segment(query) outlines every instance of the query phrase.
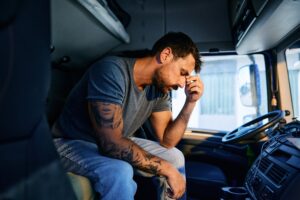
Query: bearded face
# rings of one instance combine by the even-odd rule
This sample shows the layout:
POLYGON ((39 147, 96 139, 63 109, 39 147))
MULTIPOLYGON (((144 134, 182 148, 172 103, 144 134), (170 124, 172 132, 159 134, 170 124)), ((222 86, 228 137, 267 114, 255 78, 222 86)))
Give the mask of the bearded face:
POLYGON ((152 83, 162 92, 166 94, 167 93, 171 91, 172 89, 177 90, 179 86, 180 87, 182 88, 185 86, 186 78, 194 69, 195 64, 195 60, 190 53, 189 55, 183 58, 174 58, 172 55, 171 59, 166 59, 166 61, 162 62, 161 63, 161 67, 157 69, 156 70, 153 77, 152 78, 152 83))
POLYGON ((152 79, 153 84, 163 93, 165 94, 169 92, 170 92, 169 86, 168 88, 166 81, 163 76, 162 70, 160 69, 158 69, 155 73, 152 79))

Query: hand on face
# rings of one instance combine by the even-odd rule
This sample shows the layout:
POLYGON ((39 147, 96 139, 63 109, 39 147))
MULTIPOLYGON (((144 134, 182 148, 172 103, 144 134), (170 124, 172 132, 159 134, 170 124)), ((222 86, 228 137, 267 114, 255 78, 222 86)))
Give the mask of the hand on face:
POLYGON ((186 80, 185 91, 187 98, 188 101, 191 102, 195 102, 200 99, 203 93, 204 89, 204 85, 199 75, 195 75, 197 76, 186 76, 186 80))

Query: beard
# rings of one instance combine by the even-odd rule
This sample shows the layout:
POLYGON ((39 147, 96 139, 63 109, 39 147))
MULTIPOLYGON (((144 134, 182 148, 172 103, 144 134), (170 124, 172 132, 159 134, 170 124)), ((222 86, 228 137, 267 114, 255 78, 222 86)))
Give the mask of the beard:
POLYGON ((158 89, 160 91, 165 94, 169 92, 166 86, 166 85, 162 79, 160 78, 159 73, 160 72, 156 72, 153 77, 152 80, 153 85, 155 85, 158 89))

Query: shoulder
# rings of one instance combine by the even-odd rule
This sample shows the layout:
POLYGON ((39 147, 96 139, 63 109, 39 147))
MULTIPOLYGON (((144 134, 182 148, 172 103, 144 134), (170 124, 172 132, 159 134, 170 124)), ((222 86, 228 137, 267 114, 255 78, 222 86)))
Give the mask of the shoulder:
POLYGON ((113 102, 118 104, 122 104, 126 88, 128 76, 125 68, 122 63, 123 58, 115 57, 106 57, 93 64, 89 70, 87 77, 88 91, 88 99, 93 100, 91 99, 101 100, 105 102, 113 102))
POLYGON ((109 56, 101 59, 92 64, 89 70, 92 73, 125 73, 130 70, 131 66, 132 66, 133 60, 132 58, 126 58, 114 56, 109 56))
POLYGON ((129 58, 114 56, 109 56, 105 57, 99 60, 92 65, 104 65, 111 64, 113 66, 117 66, 121 67, 129 64, 131 59, 133 58, 129 58))

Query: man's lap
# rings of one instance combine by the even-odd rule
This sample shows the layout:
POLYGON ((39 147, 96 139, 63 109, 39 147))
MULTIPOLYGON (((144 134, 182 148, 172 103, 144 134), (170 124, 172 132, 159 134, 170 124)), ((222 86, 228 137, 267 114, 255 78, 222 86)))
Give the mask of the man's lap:
MULTIPOLYGON (((79 140, 72 140, 68 139, 56 138, 54 140, 57 150, 61 157, 63 161, 64 167, 69 171, 75 173, 79 173, 82 175, 88 172, 100 167, 104 167, 109 164, 116 162, 126 162, 118 159, 111 158, 101 155, 96 144, 87 141, 79 140)), ((154 141, 133 137, 129 138, 146 151, 152 154, 168 161, 173 164, 176 168, 180 168, 184 167, 184 158, 182 154, 178 149, 174 148, 168 149, 162 146, 158 143, 154 141)), ((140 175, 144 175, 139 173, 138 173, 140 175)))

